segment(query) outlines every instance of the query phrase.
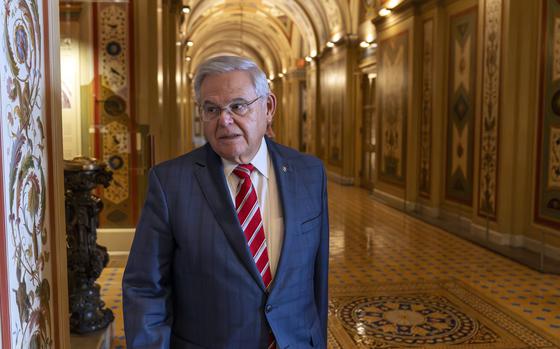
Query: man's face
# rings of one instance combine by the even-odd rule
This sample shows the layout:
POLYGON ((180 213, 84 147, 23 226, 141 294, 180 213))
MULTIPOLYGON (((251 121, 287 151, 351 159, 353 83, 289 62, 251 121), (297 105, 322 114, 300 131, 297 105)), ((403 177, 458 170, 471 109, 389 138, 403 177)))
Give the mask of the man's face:
MULTIPOLYGON (((267 96, 263 96, 254 103, 250 105, 247 114, 240 116, 234 114, 229 111, 222 111, 219 116, 209 121, 204 121, 204 134, 214 151, 223 158, 238 163, 248 163, 254 156, 259 148, 268 125, 272 120, 277 99, 271 94, 267 96)), ((256 93, 249 73, 244 71, 236 71, 208 76, 203 80, 200 91, 200 105, 209 104, 223 108, 233 102, 250 102, 259 97, 256 93)))

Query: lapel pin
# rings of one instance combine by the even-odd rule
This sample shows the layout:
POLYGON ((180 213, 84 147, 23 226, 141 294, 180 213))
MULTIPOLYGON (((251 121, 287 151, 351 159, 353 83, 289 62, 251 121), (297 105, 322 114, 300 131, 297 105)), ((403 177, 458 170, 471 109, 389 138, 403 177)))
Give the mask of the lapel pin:
POLYGON ((283 172, 287 172, 287 166, 283 165, 285 166, 282 166, 282 170, 283 172))

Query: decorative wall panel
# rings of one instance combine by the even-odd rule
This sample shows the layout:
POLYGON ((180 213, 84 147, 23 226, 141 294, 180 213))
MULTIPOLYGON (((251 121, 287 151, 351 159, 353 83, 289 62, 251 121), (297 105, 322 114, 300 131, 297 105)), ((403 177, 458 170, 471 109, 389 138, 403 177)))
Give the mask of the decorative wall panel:
POLYGON ((394 184, 405 187, 406 162, 406 141, 407 135, 406 131, 408 114, 409 96, 408 92, 409 80, 409 30, 385 39, 380 42, 378 60, 379 105, 380 139, 380 154, 379 179, 394 184))
POLYGON ((96 138, 96 156, 104 160, 113 172, 113 183, 103 191, 102 198, 105 206, 100 218, 103 227, 135 227, 135 183, 134 164, 136 156, 135 148, 132 143, 135 139, 132 135, 134 131, 133 103, 131 89, 133 85, 132 54, 131 44, 132 40, 130 29, 130 10, 131 2, 127 3, 100 3, 96 5, 96 17, 95 21, 96 31, 96 60, 95 67, 97 83, 97 97, 95 110, 96 120, 101 136, 96 138))
POLYGON ((560 229, 560 3, 556 1, 543 1, 544 18, 545 22, 543 37, 543 49, 541 83, 540 111, 537 143, 538 141, 535 212, 535 220, 540 223, 560 229))
POLYGON ((2 21, 2 49, 0 53, 1 143, 3 202, 4 213, 3 230, 6 250, 0 253, 8 258, 0 263, 7 263, 7 285, 2 279, 2 302, 9 302, 9 330, 12 348, 45 348, 53 346, 51 285, 50 238, 47 203, 48 163, 46 128, 48 117, 45 105, 48 74, 45 70, 45 57, 46 53, 43 22, 46 11, 41 1, 27 0, 3 0, 0 9, 2 21))
POLYGON ((431 184, 430 186, 431 175, 432 127, 432 116, 433 110, 432 106, 433 96, 433 29, 433 19, 429 19, 424 22, 423 29, 423 43, 422 102, 422 108, 420 124, 420 172, 419 189, 420 195, 426 198, 430 198, 431 184))
POLYGON ((334 166, 342 168, 342 157, 343 145, 342 141, 343 123, 343 119, 345 110, 346 78, 346 51, 333 52, 333 53, 322 61, 321 70, 320 86, 321 92, 321 106, 325 123, 323 123, 318 136, 320 140, 320 144, 327 147, 327 156, 328 164, 334 166))
POLYGON ((477 6, 450 17, 449 57, 447 129, 446 198, 467 205, 472 205, 473 189, 473 166, 474 144, 476 84, 477 10, 477 6))
POLYGON ((479 215, 495 220, 497 211, 498 169, 498 161, 500 114, 501 47, 502 35, 502 0, 486 0, 485 5, 484 36, 483 47, 484 51, 483 66, 481 138, 479 183, 479 215))

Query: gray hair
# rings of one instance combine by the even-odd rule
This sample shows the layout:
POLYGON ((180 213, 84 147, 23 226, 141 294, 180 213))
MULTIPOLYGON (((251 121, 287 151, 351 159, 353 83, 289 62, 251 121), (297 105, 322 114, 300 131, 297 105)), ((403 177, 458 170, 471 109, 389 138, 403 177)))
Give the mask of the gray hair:
POLYGON ((251 77, 255 91, 258 96, 267 96, 270 92, 268 82, 265 74, 254 61, 244 57, 234 56, 218 56, 204 61, 198 68, 194 80, 194 88, 196 101, 200 103, 200 92, 201 86, 205 78, 211 75, 226 73, 236 71, 245 71, 249 73, 251 77))

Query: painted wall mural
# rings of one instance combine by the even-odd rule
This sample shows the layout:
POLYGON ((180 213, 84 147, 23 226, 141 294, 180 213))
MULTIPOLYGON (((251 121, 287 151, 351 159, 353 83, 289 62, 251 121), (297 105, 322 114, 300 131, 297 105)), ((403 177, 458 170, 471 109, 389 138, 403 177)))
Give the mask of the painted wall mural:
POLYGON ((431 184, 430 186, 431 176, 432 124, 432 116, 433 110, 432 106, 433 100, 433 45, 434 41, 433 37, 434 33, 433 29, 434 19, 427 19, 423 25, 423 42, 422 101, 422 107, 420 123, 420 170, 419 191, 420 195, 426 198, 430 198, 431 184))
POLYGON ((401 186, 405 186, 406 160, 406 133, 409 99, 408 91, 409 81, 408 71, 409 57, 409 30, 383 40, 379 44, 378 66, 379 100, 380 140, 380 154, 379 179, 383 181, 401 186))
POLYGON ((544 1, 543 12, 543 18, 545 19, 543 49, 544 56, 542 57, 543 67, 541 78, 541 96, 538 135, 537 139, 538 149, 535 212, 535 221, 556 228, 560 228, 560 3, 556 1, 544 1))
POLYGON ((10 316, 9 323, 12 348, 45 348, 53 346, 51 293, 50 234, 48 230, 47 207, 48 160, 45 127, 47 117, 45 109, 45 52, 43 32, 44 9, 42 1, 28 0, 3 0, 0 9, 0 15, 3 21, 2 49, 0 56, 0 82, 2 145, 2 176, 4 192, 3 202, 5 213, 4 225, 6 248, 7 263, 8 285, 1 285, 8 288, 10 316))
POLYGON ((472 205, 473 189, 473 167, 476 85, 476 50, 477 28, 477 6, 450 17, 450 23, 449 54, 447 135, 446 198, 467 205, 472 205))
POLYGON ((499 130, 500 122, 500 90, 501 68, 502 14, 502 0, 486 0, 485 5, 484 37, 483 47, 484 51, 483 66, 482 99, 481 142, 481 147, 479 181, 479 191, 478 208, 480 216, 495 220, 497 213, 498 169, 499 130))
POLYGON ((102 198, 105 205, 100 218, 103 228, 116 228, 135 227, 135 187, 133 170, 136 153, 132 143, 135 139, 130 136, 133 131, 133 118, 131 86, 133 86, 131 64, 131 41, 129 7, 131 3, 100 3, 95 6, 96 16, 96 67, 97 90, 96 113, 96 124, 100 125, 102 135, 96 139, 96 156, 104 160, 113 172, 113 183, 103 191, 102 198))

